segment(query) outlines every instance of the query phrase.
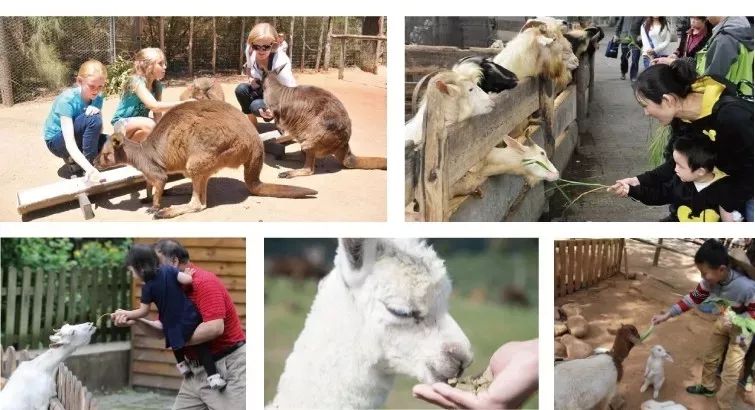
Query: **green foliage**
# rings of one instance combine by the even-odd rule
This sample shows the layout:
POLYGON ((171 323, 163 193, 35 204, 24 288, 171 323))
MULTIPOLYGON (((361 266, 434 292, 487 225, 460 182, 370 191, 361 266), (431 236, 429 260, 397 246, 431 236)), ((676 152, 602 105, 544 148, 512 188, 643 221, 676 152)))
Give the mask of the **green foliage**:
POLYGON ((648 149, 648 163, 651 168, 654 168, 662 164, 665 160, 663 155, 671 135, 671 127, 668 125, 664 126, 660 125, 656 128, 655 128, 650 136, 650 143, 648 149))
POLYGON ((75 268, 90 270, 105 270, 120 269, 131 241, 130 239, 108 239, 86 240, 67 238, 3 238, 0 244, 2 251, 2 265, 3 271, 12 266, 20 269, 28 266, 33 270, 40 268, 46 271, 62 272, 75 268))
POLYGON ((105 94, 108 96, 119 95, 122 93, 124 85, 127 83, 133 71, 133 62, 122 57, 123 56, 118 56, 115 61, 107 67, 107 82, 105 88, 105 94))

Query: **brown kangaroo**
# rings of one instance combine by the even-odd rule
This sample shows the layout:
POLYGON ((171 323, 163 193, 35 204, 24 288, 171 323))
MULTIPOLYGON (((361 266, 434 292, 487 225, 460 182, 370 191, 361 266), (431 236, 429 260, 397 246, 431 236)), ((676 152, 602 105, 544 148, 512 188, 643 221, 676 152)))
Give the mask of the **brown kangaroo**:
POLYGON ((314 174, 315 159, 333 154, 345 168, 368 169, 387 169, 387 162, 385 158, 356 156, 350 151, 349 142, 351 134, 351 121, 343 104, 329 91, 313 86, 286 87, 279 82, 277 75, 283 67, 265 73, 263 82, 264 100, 268 108, 273 112, 276 123, 283 135, 277 139, 278 143, 294 140, 300 144, 305 156, 304 168, 279 173, 280 178, 289 178, 314 174))
POLYGON ((147 139, 141 143, 134 142, 117 133, 108 138, 94 165, 99 169, 106 169, 118 164, 128 163, 142 172, 148 183, 147 191, 149 199, 152 185, 155 189, 152 205, 146 212, 153 213, 155 218, 171 218, 185 213, 202 211, 207 205, 207 186, 210 176, 225 167, 237 167, 244 164, 244 179, 251 195, 290 198, 302 198, 317 194, 317 191, 301 187, 262 183, 259 177, 262 168, 264 152, 262 143, 255 128, 241 112, 231 105, 221 101, 190 101, 175 107, 166 113, 147 139), (192 197, 188 204, 160 209, 160 201, 170 172, 182 172, 191 179, 193 188, 192 197))
POLYGON ((191 98, 198 100, 208 100, 225 101, 224 94, 220 83, 216 82, 214 78, 208 77, 202 77, 198 78, 195 78, 193 82, 184 91, 179 98, 182 102, 191 98))

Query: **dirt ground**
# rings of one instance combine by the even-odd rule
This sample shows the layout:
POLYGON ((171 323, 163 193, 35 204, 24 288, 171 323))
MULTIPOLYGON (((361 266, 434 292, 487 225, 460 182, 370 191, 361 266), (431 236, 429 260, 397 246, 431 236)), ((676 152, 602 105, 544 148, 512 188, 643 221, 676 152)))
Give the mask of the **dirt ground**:
MULTIPOLYGON (((313 199, 286 199, 249 196, 243 181, 243 168, 222 170, 211 179, 208 188, 208 208, 198 213, 182 215, 175 220, 194 221, 386 221, 387 172, 382 170, 342 170, 334 158, 317 161, 316 175, 285 180, 276 177, 281 171, 301 167, 303 158, 296 143, 287 147, 287 159, 280 161, 267 154, 261 176, 263 182, 297 185, 317 190, 319 194, 313 199)), ((0 150, 3 154, 0 183, 6 193, 0 200, 0 221, 21 221, 21 216, 17 211, 16 193, 21 190, 53 183, 59 180, 63 161, 49 152, 42 137, 42 128, 52 102, 51 98, 0 108, 0 150)), ((337 80, 337 70, 332 69, 327 73, 294 73, 299 83, 320 86, 332 92, 344 103, 352 121, 351 149, 357 155, 385 157, 387 152, 386 127, 386 68, 381 66, 378 76, 355 68, 346 70, 344 80, 337 80)), ((148 208, 135 197, 135 188, 129 188, 90 198, 96 207, 94 221, 146 221, 153 218, 144 211, 148 208)), ((83 221, 82 214, 76 202, 33 213, 29 219, 48 221, 83 221)), ((175 193, 165 198, 165 205, 187 203, 191 194, 189 179, 180 179, 165 185, 175 193)), ((244 78, 238 76, 222 77, 226 101, 238 107, 233 88, 244 78)), ((117 96, 105 100, 103 111, 106 124, 103 133, 112 133, 110 121, 118 102, 117 96)), ((163 100, 176 101, 184 85, 166 87, 163 100)), ((144 189, 138 193, 144 198, 144 189)))
MULTIPOLYGON (((663 250, 657 267, 652 266, 654 248, 631 240, 627 240, 629 271, 638 273, 637 280, 629 280, 620 274, 587 289, 556 299, 557 306, 570 302, 581 304, 583 316, 592 324, 589 333, 583 340, 594 347, 611 347, 614 337, 605 330, 612 321, 635 325, 642 335, 649 327, 651 316, 666 310, 682 296, 692 290, 699 281, 700 275, 691 257, 663 250)), ((616 391, 626 400, 626 409, 639 409, 642 402, 652 399, 652 389, 640 394, 646 360, 653 345, 660 344, 672 355, 674 363, 665 362, 665 373, 666 379, 659 396, 659 401, 673 400, 692 410, 717 409, 715 398, 687 394, 684 387, 700 383, 704 351, 715 317, 695 310, 691 310, 658 326, 644 343, 634 348, 624 363, 624 375, 616 391)), ((746 392, 739 388, 736 410, 752 409, 755 402, 755 394, 746 392)), ((671 241, 672 246, 692 256, 699 246, 679 241, 671 241)))

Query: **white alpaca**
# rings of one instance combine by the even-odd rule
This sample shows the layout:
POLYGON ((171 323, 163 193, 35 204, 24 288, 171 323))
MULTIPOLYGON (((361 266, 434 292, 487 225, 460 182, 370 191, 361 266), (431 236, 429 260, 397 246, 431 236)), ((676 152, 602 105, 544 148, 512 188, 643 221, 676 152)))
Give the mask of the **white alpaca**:
POLYGON ((644 376, 644 382, 639 392, 645 392, 650 385, 653 385, 653 399, 658 399, 659 392, 665 380, 663 362, 664 359, 673 363, 673 359, 660 344, 652 347, 652 348, 646 364, 644 376))
POLYGON ((424 129, 423 124, 428 104, 441 115, 444 126, 463 121, 473 116, 489 113, 492 109, 494 104, 492 97, 483 91, 477 84, 481 74, 480 68, 476 65, 476 71, 472 72, 469 65, 464 65, 464 73, 453 71, 444 71, 432 77, 428 84, 426 93, 415 116, 405 124, 405 139, 413 141, 416 146, 420 144, 424 136, 424 129))
POLYGON ((65 325, 49 338, 52 343, 49 350, 30 361, 22 362, 9 379, 4 389, 0 393, 0 402, 4 410, 47 410, 50 399, 55 396, 56 392, 53 376, 55 370, 61 362, 73 353, 78 347, 88 344, 96 328, 91 322, 74 325, 65 325))
POLYGON ((440 382, 458 376, 471 362, 471 350, 469 341, 447 310, 451 285, 443 262, 427 244, 417 239, 342 239, 339 244, 332 272, 320 281, 318 291, 303 329, 286 361, 271 408, 315 408, 332 409, 377 408, 382 406, 397 374, 406 374, 424 383, 440 382))

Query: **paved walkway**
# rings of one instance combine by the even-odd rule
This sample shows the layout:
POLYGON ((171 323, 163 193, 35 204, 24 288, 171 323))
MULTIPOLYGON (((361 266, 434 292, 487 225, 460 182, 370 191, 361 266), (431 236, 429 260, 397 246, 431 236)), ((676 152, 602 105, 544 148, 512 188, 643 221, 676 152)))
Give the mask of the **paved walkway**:
MULTIPOLYGON (((606 36, 595 56, 595 95, 590 107, 589 134, 581 136, 581 145, 575 152, 563 175, 565 179, 612 185, 618 179, 634 176, 649 169, 647 158, 649 135, 656 122, 651 125, 651 117, 645 117, 642 109, 636 101, 627 75, 627 80, 620 80, 620 60, 606 58, 604 54, 608 39, 615 28, 604 28, 606 36)), ((557 221, 655 221, 667 215, 667 207, 650 207, 626 198, 617 198, 605 192, 589 193, 562 213, 564 202, 562 195, 554 195, 550 205, 552 211, 542 219, 557 221)), ((572 199, 588 189, 581 188, 570 193, 572 199)))
POLYGON ((118 410, 170 410, 175 399, 175 394, 159 393, 146 390, 141 390, 123 389, 123 390, 103 395, 95 392, 95 395, 99 409, 118 410))

